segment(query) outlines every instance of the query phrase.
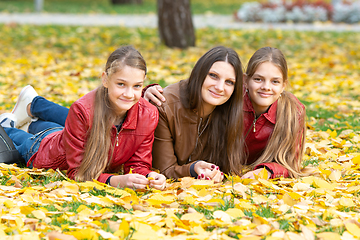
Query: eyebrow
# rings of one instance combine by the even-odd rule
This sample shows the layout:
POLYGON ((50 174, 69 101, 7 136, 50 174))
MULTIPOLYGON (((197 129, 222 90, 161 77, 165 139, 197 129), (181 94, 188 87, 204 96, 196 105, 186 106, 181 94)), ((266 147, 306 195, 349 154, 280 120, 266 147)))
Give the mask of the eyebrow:
MULTIPOLYGON (((264 79, 264 76, 257 73, 256 72, 253 76, 253 77, 256 76, 263 77, 264 79)), ((273 77, 275 78, 271 78, 274 79, 282 79, 282 77, 273 77)))
MULTIPOLYGON (((118 81, 129 82, 127 80, 119 78, 115 79, 118 81)), ((139 81, 134 84, 144 83, 144 81, 139 81)))
MULTIPOLYGON (((220 74, 215 70, 210 69, 209 72, 210 74, 210 72, 214 72, 218 75, 220 74)), ((227 78, 232 80, 235 81, 236 81, 235 78, 227 78)))

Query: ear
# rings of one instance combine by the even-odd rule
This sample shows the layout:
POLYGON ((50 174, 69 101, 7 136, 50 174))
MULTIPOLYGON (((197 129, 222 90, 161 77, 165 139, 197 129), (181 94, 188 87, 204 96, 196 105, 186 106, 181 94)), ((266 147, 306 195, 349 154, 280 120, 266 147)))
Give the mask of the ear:
POLYGON ((283 87, 281 92, 283 92, 284 91, 286 87, 288 82, 286 80, 283 84, 283 87))
POLYGON ((108 88, 108 76, 106 72, 104 71, 102 74, 101 78, 102 80, 102 85, 106 88, 108 88))

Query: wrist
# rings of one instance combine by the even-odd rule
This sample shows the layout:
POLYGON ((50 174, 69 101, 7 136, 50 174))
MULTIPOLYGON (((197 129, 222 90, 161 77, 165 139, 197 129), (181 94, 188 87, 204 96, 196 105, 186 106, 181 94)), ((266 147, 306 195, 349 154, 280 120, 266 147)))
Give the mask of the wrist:
POLYGON ((192 165, 191 163, 190 170, 190 176, 196 178, 198 177, 198 175, 196 171, 195 170, 195 166, 198 161, 195 161, 192 165))

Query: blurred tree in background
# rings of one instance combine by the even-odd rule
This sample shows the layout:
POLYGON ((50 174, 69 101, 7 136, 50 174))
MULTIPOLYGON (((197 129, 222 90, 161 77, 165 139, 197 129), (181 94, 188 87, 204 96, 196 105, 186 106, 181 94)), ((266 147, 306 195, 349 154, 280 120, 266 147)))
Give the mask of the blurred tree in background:
POLYGON ((158 0, 158 25, 160 37, 161 41, 168 47, 176 47, 184 49, 190 46, 195 46, 195 33, 191 13, 190 0, 158 0))

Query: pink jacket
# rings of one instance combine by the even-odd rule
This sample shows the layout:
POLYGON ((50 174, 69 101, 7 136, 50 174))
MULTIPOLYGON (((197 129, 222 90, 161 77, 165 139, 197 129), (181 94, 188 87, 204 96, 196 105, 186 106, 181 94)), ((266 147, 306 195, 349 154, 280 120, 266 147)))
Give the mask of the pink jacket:
MULTIPOLYGON (((277 100, 272 104, 266 113, 260 115, 254 125, 255 116, 255 112, 248 94, 244 94, 243 106, 244 116, 244 130, 245 142, 248 155, 247 164, 251 164, 252 163, 261 156, 267 145, 269 138, 270 138, 275 126, 276 120, 277 100)), ((281 176, 288 177, 289 175, 288 170, 283 166, 279 164, 274 162, 268 163, 263 163, 256 166, 255 169, 262 168, 264 167, 272 173, 271 178, 279 177, 281 176)), ((304 108, 302 104, 300 105, 304 108)))
MULTIPOLYGON (((111 162, 104 172, 99 176, 98 181, 105 183, 110 176, 109 172, 115 173, 120 171, 123 165, 124 169, 124 173, 128 173, 132 168, 133 173, 138 173, 146 176, 151 171, 152 163, 152 146, 154 139, 154 132, 158 122, 158 113, 157 108, 142 98, 128 111, 125 120, 119 133, 114 125, 112 128, 111 137, 113 145, 115 146, 111 162)), ((35 168, 48 168, 66 170, 69 178, 74 179, 83 157, 88 131, 92 127, 93 115, 93 108, 96 90, 93 90, 72 104, 63 130, 50 134, 43 139, 38 150, 28 162, 28 167, 32 161, 35 168)), ((109 159, 111 156, 111 152, 109 152, 109 159)))

